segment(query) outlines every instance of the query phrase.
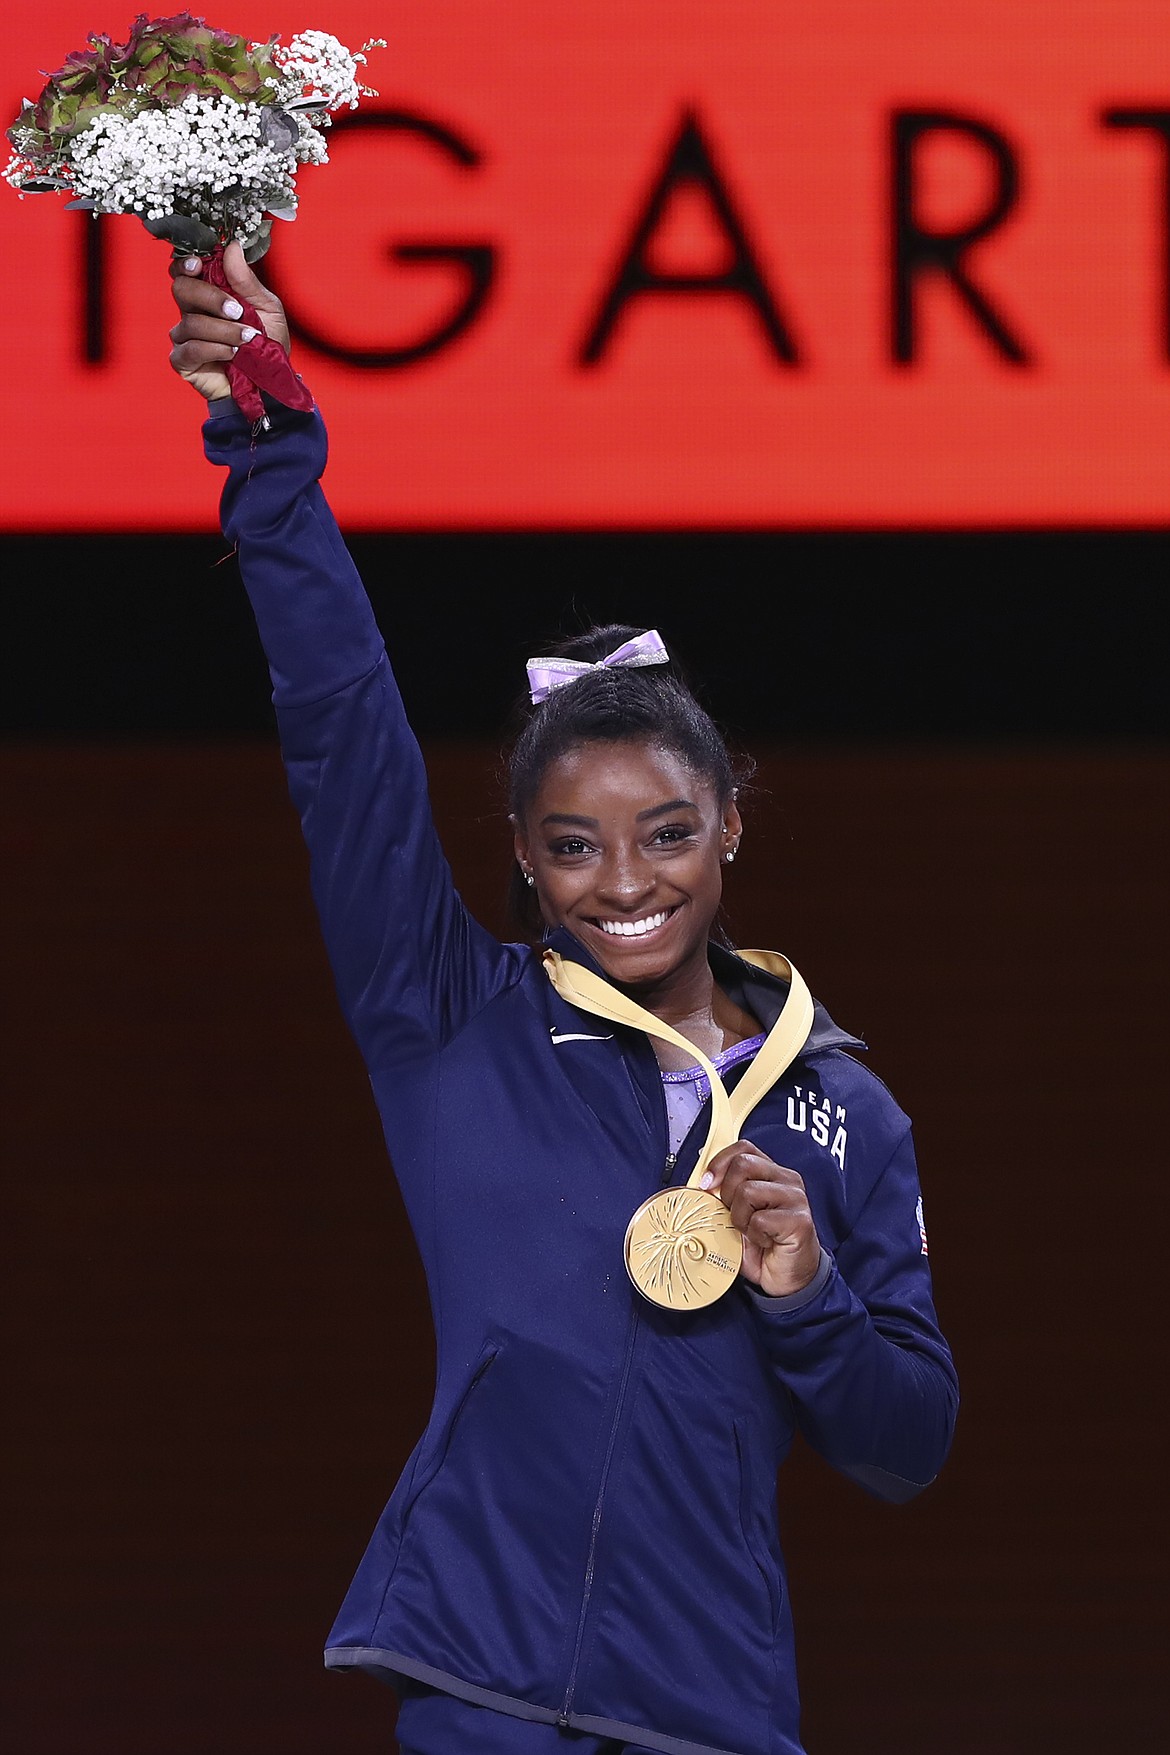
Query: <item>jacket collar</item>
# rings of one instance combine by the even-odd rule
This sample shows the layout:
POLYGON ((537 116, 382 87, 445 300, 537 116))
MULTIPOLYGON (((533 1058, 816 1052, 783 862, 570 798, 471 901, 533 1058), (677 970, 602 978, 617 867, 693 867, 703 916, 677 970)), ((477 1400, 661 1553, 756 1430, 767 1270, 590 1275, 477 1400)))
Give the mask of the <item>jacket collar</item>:
MULTIPOLYGON (((708 953, 713 973, 720 987, 738 1004, 758 1019, 765 1030, 770 1030, 781 1012, 788 992, 788 983, 777 976, 746 962, 736 952, 709 940, 708 953)), ((819 1002, 814 1002, 814 1022, 801 1054, 806 1055, 832 1048, 844 1048, 865 1052, 867 1046, 861 1039, 842 1030, 819 1002)), ((567 929, 562 927, 555 930, 544 943, 568 960, 576 961, 602 978, 607 978, 595 959, 567 929)))
MULTIPOLYGON (((757 1018, 765 1029, 771 1030, 787 998, 789 984, 778 976, 747 962, 735 952, 711 941, 709 945, 709 960, 717 982, 732 999, 757 1018)), ((844 1048, 865 1052, 868 1046, 860 1039, 841 1029, 819 1002, 814 1001, 814 1017, 812 1027, 801 1053, 807 1055, 831 1048, 844 1048)))

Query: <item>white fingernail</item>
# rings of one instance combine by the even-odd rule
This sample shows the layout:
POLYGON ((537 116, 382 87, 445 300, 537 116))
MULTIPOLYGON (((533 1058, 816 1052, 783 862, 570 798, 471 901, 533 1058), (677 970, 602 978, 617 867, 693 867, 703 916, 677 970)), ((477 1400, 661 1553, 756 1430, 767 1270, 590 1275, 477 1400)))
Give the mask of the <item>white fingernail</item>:
POLYGON ((183 263, 184 270, 190 273, 198 273, 202 267, 201 259, 196 256, 192 256, 185 259, 183 263))
POLYGON ((700 1180, 700 1187, 704 1190, 709 1190, 714 1182, 714 1175, 709 1171, 704 1173, 700 1180))
POLYGON ((258 338, 261 332, 253 327, 245 326, 241 330, 241 340, 246 343, 250 342, 258 338))
POLYGON ((225 317, 236 321, 243 316, 243 307, 241 303, 232 297, 224 301, 222 312, 225 317))

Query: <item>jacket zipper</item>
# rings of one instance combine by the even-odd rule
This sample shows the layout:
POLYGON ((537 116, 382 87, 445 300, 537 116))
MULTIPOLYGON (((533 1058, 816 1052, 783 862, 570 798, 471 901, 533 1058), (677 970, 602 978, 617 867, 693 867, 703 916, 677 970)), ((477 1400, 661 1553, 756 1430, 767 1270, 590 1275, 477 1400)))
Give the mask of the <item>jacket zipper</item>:
MULTIPOLYGON (((633 1308, 616 1405, 592 1519, 590 1539, 576 1636, 564 1700, 556 1721, 559 1728, 568 1730, 594 1577, 597 1549, 606 1491, 631 1370, 635 1342, 640 1320, 640 1312, 636 1303, 633 1308)), ((668 1182, 677 1161, 677 1154, 667 1153, 662 1180, 668 1182)))
POLYGON ((583 1585, 582 1599, 575 1642, 565 1695, 556 1723, 562 1729, 568 1728, 594 1577, 597 1547, 607 1486, 631 1368, 635 1340, 641 1314, 636 1306, 632 1312, 618 1395, 592 1519, 590 1541, 583 1585))
MULTIPOLYGON (((594 1578, 597 1548, 606 1491, 632 1365, 634 1347, 640 1320, 640 1310, 635 1296, 616 1404, 592 1519, 590 1537, 577 1630, 564 1698, 555 1724, 562 1729, 570 1729, 570 1719, 594 1578)), ((663 1186, 669 1182, 677 1162, 677 1154, 668 1150, 660 1181, 663 1186)), ((664 1135, 666 1131, 665 1097, 660 1095, 661 1111, 664 1135)))

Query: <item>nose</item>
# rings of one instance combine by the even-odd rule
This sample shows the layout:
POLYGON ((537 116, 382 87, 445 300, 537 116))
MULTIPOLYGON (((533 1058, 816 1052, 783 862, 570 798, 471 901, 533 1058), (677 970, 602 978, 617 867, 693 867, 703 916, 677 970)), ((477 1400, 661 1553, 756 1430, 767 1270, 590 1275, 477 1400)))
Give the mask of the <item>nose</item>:
POLYGON ((617 849, 609 854, 599 876, 598 893, 604 900, 622 911, 631 911, 647 897, 654 888, 655 874, 652 866, 637 849, 617 849))

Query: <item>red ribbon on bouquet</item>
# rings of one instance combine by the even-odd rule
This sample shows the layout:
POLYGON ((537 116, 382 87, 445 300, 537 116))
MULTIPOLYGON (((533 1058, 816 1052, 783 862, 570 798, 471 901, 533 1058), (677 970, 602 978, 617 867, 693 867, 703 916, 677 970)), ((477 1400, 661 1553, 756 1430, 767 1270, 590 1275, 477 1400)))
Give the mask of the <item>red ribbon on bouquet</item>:
POLYGON ((222 289, 244 306, 241 322, 259 331, 256 338, 241 345, 224 367, 234 401, 251 423, 267 421, 260 391, 264 392, 284 405, 301 412, 311 411, 315 405, 313 396, 291 365, 288 356, 279 343, 267 335, 259 313, 228 281, 223 264, 223 247, 219 245, 211 255, 203 259, 203 277, 211 284, 222 289))

